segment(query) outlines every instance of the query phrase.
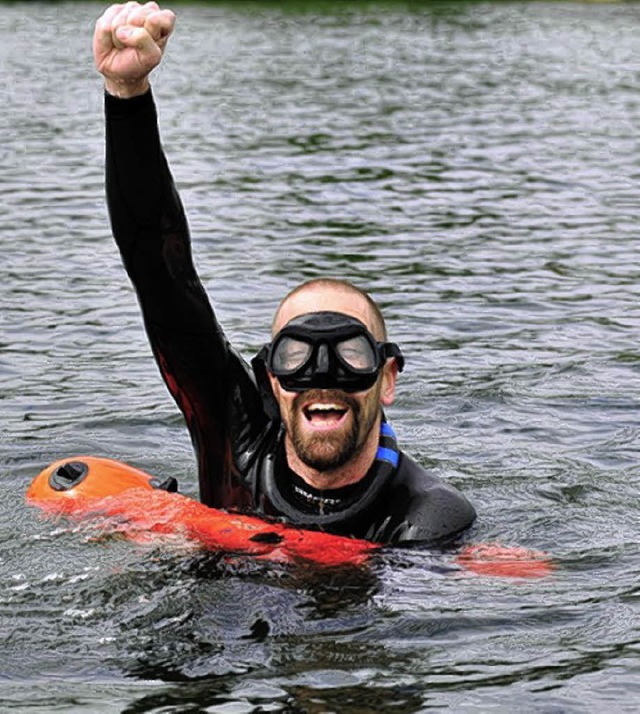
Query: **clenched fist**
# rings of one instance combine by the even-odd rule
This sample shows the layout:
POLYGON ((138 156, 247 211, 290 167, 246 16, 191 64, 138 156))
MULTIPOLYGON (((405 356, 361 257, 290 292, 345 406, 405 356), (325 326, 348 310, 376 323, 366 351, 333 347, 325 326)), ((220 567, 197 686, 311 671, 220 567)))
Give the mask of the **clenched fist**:
POLYGON ((95 27, 93 42, 93 50, 95 63, 98 70, 105 78, 105 88, 109 93, 119 97, 126 98, 143 94, 149 88, 148 77, 151 71, 160 63, 164 50, 175 24, 175 14, 169 10, 161 10, 156 2, 139 3, 135 1, 110 6, 98 20, 95 27))

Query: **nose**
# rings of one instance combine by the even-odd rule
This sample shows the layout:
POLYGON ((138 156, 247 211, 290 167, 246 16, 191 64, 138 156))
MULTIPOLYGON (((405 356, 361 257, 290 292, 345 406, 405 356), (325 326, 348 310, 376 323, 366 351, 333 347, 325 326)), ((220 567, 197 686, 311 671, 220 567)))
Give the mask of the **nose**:
POLYGON ((328 346, 325 344, 321 344, 318 348, 317 356, 316 361, 316 373, 321 374, 327 374, 329 371, 329 359, 328 346))

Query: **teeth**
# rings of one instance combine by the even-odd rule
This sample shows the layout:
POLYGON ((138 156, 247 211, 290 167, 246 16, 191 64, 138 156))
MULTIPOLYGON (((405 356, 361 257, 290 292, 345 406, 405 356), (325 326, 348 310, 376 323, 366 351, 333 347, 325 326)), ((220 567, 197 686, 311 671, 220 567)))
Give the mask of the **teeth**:
POLYGON ((317 404, 312 404, 307 407, 309 410, 322 411, 343 411, 346 409, 342 406, 335 404, 319 403, 317 404))

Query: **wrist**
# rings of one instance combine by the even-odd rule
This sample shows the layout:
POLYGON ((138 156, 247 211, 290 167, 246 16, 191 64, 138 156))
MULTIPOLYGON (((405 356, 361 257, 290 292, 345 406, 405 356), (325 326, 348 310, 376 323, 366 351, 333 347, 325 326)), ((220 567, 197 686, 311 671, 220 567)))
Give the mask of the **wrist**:
POLYGON ((118 80, 110 78, 105 78, 105 91, 109 94, 117 98, 123 99, 127 99, 143 95, 150 89, 149 78, 145 77, 141 79, 129 80, 118 80))

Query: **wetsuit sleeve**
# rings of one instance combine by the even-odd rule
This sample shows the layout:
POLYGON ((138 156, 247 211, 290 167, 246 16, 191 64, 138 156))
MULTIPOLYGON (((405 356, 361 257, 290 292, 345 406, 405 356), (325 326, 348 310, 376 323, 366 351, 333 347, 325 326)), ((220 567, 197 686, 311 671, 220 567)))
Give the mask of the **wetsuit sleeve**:
POLYGON ((266 421, 260 398, 247 365, 229 344, 216 318, 193 265, 187 221, 160 142, 155 105, 150 91, 143 96, 123 100, 105 94, 106 134, 106 177, 107 201, 113 233, 141 305, 144 322, 154 356, 167 386, 184 416, 196 451, 201 499, 207 505, 240 509, 248 504, 249 496, 236 469, 237 454, 253 442, 266 421))

